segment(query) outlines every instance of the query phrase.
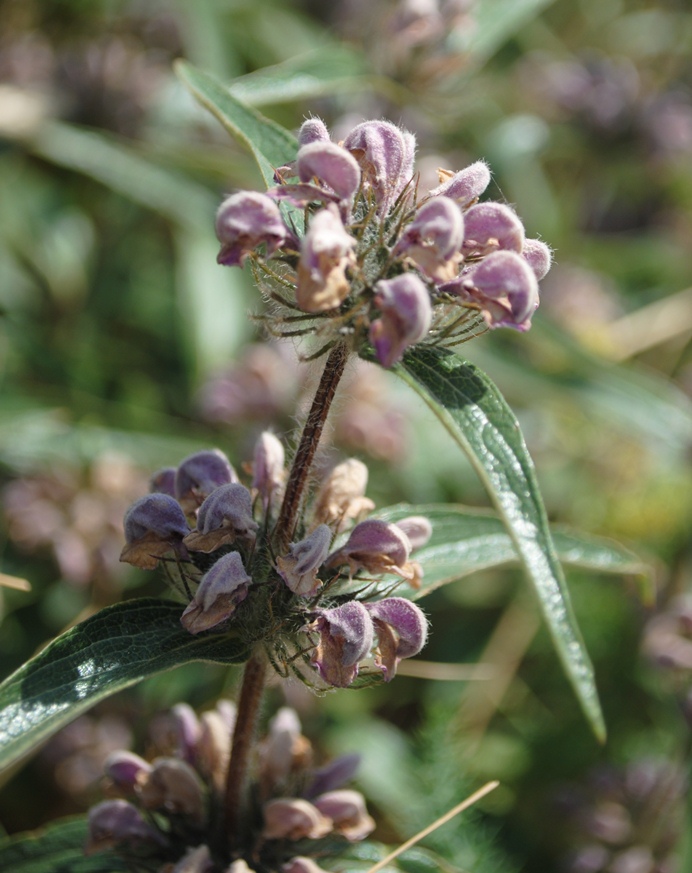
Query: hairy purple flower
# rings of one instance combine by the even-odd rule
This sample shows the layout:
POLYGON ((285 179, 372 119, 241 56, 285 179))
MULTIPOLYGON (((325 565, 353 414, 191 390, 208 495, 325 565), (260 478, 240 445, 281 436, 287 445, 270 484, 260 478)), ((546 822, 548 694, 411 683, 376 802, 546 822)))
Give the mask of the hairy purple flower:
POLYGON ((127 511, 124 520, 124 528, 126 544, 121 553, 120 560, 144 569, 154 569, 160 560, 172 551, 185 558, 187 554, 182 541, 190 530, 185 515, 178 502, 168 494, 160 493, 151 493, 137 500, 127 511))
POLYGON ((240 554, 236 552, 230 552, 216 561, 208 572, 203 576, 195 596, 183 613, 181 623, 190 633, 197 634, 215 627, 230 618, 239 603, 245 599, 252 580, 246 573, 240 554))
POLYGON ((366 121, 354 128, 344 140, 343 145, 356 159, 360 165, 365 183, 372 189, 382 215, 386 214, 399 196, 412 179, 415 150, 415 137, 408 132, 386 121, 366 121))
POLYGON ((204 796, 201 782, 194 769, 184 762, 174 758, 158 758, 153 762, 152 767, 139 789, 139 797, 144 808, 152 810, 164 810, 168 813, 189 817, 192 822, 199 824, 203 821, 205 814, 204 796))
POLYGON ((528 263, 539 282, 549 272, 552 262, 552 253, 549 247, 541 241, 536 239, 525 239, 522 255, 528 263))
POLYGON ((307 857, 301 856, 296 856, 281 867, 281 873, 329 873, 325 869, 320 867, 315 861, 307 857))
POLYGON ((120 790, 129 792, 134 790, 151 771, 151 767, 149 763, 139 756, 129 751, 122 750, 111 753, 104 762, 104 772, 120 790))
POLYGON ((375 829, 375 821, 367 812, 363 796, 359 792, 348 789, 340 789, 323 794, 314 800, 315 807, 326 816, 332 819, 335 831, 350 841, 358 841, 363 839, 375 829))
POLYGON ((375 662, 381 667, 386 682, 391 680, 401 659, 410 657, 419 653, 427 641, 428 621, 420 608, 410 601, 403 598, 391 597, 365 605, 372 619, 377 634, 378 642, 375 662))
POLYGON ((217 449, 197 452, 187 458, 179 465, 176 475, 175 489, 177 498, 186 513, 192 514, 212 491, 224 484, 238 482, 238 477, 224 453, 217 449))
POLYGON ((216 230, 217 236, 222 245, 217 258, 218 263, 227 266, 241 266, 249 254, 262 243, 266 243, 268 256, 287 241, 289 234, 277 205, 265 194, 249 191, 241 191, 227 198, 219 208, 216 219, 216 230))
POLYGON ((360 184, 361 171, 358 164, 354 157, 345 149, 335 143, 322 141, 315 141, 301 147, 298 153, 296 162, 297 174, 302 182, 309 182, 315 177, 320 181, 330 187, 342 201, 349 201, 357 191, 360 184))
POLYGON ((89 855, 122 844, 152 843, 161 845, 165 842, 162 836, 146 822, 138 810, 126 800, 117 799, 104 801, 91 808, 88 817, 88 836, 84 854, 89 855))
POLYGON ((339 757, 314 772, 312 781, 304 792, 304 796, 309 799, 336 789, 353 778, 361 761, 361 756, 356 753, 350 753, 339 757))
POLYGON ((306 119, 301 126, 298 135, 298 141, 300 146, 304 146, 311 143, 318 142, 330 142, 330 135, 328 129, 322 120, 316 117, 306 119))
POLYGON ((328 558, 325 566, 332 567, 347 563, 352 573, 362 568, 373 574, 392 573, 407 579, 413 579, 416 573, 408 560, 411 549, 411 545, 405 533, 396 525, 377 519, 368 519, 356 525, 345 544, 328 558))
POLYGON ((197 746, 200 735, 200 725, 196 713, 189 704, 181 702, 173 706, 171 710, 156 717, 150 726, 150 730, 155 748, 160 755, 178 757, 190 764, 194 764, 197 746))
POLYGON ((358 674, 358 662, 366 657, 372 647, 374 631, 372 621, 366 608, 359 601, 350 601, 336 608, 317 610, 318 617, 309 628, 318 632, 319 641, 312 655, 312 662, 325 682, 336 687, 348 687, 358 674))
POLYGON ((378 359, 383 366, 390 367, 401 360, 406 349, 426 336, 430 327, 432 312, 429 293, 420 278, 413 273, 405 273, 392 279, 382 280, 376 284, 374 303, 382 315, 371 323, 369 336, 378 359))
POLYGON ((312 219, 302 243, 296 294, 297 305, 305 312, 316 313, 336 308, 343 302, 350 292, 350 285, 345 270, 355 262, 354 254, 355 240, 346 230, 336 207, 321 209, 312 219))
POLYGON ((460 250, 464 239, 464 221, 462 213, 454 201, 447 197, 439 196, 429 200, 418 209, 412 222, 407 226, 395 248, 395 254, 403 255, 412 260, 425 275, 439 282, 450 279, 455 275, 461 258, 460 250))
POLYGON ((317 577, 317 573, 327 557, 331 543, 332 533, 327 525, 321 524, 303 540, 290 546, 289 553, 285 556, 280 556, 275 560, 279 573, 289 589, 299 596, 309 596, 315 594, 323 584, 317 577))
POLYGON ((285 455, 282 443, 271 431, 264 431, 255 444, 253 466, 253 478, 252 487, 261 495, 265 509, 269 506, 272 498, 279 490, 283 484, 285 473, 284 469, 285 455))
POLYGON ((217 488, 205 499, 199 509, 197 519, 197 529, 186 536, 185 541, 187 548, 194 551, 211 552, 225 544, 233 543, 237 539, 253 539, 258 526, 252 515, 252 499, 249 490, 239 483, 228 483, 217 488))
POLYGON ((409 516, 394 523, 406 534, 410 542, 412 551, 421 548, 427 544, 431 537, 433 530, 429 519, 423 516, 409 516))
POLYGON ((487 255, 499 249, 520 253, 523 249, 525 234, 522 222, 511 208, 503 204, 494 202, 484 202, 472 206, 465 214, 464 253, 471 257, 487 255))
POLYGON ((539 303, 537 278, 529 265, 521 256, 509 251, 498 251, 488 256, 461 277, 464 296, 479 305, 488 324, 492 328, 505 326, 524 331, 530 327, 532 317, 539 303))
POLYGON ((490 170, 485 161, 480 160, 456 173, 443 170, 438 170, 440 185, 429 192, 429 196, 435 197, 443 195, 455 201, 462 207, 466 207, 475 202, 486 189, 490 182, 491 177, 490 170))
POLYGON ((263 805, 264 824, 263 836, 267 839, 286 839, 294 841, 305 839, 320 839, 332 831, 332 821, 323 815, 314 805, 305 800, 294 798, 278 798, 263 805))
POLYGON ((152 475, 150 479, 150 492, 155 493, 163 493, 174 497, 176 496, 175 487, 175 482, 177 469, 173 467, 165 467, 152 475))

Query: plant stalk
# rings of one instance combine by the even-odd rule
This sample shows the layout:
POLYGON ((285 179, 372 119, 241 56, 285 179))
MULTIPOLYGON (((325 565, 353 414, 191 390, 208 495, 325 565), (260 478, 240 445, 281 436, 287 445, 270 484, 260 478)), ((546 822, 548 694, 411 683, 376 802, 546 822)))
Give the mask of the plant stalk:
MULTIPOLYGON (((225 824, 231 851, 240 848, 252 751, 268 668, 268 661, 263 651, 258 647, 245 665, 239 700, 226 785, 225 804, 225 824)), ((323 428, 348 358, 348 346, 341 341, 330 352, 295 454, 274 534, 274 544, 279 555, 287 550, 293 536, 302 498, 323 428)))

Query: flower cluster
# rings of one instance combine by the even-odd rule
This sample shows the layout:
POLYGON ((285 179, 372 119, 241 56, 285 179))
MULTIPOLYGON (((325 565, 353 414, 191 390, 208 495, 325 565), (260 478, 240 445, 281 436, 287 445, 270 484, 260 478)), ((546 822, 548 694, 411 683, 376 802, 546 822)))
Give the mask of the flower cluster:
POLYGON ((360 792, 341 787, 352 778, 359 762, 358 755, 344 756, 319 769, 314 768, 312 746, 303 734, 295 711, 282 707, 270 722, 268 734, 257 746, 256 777, 250 791, 255 806, 249 818, 253 823, 234 861, 228 855, 222 810, 227 771, 231 753, 230 738, 235 719, 235 706, 222 699, 215 708, 198 715, 183 702, 151 723, 151 761, 129 751, 114 751, 104 763, 109 798, 90 809, 87 854, 114 848, 134 869, 155 869, 161 873, 251 873, 255 869, 279 869, 285 873, 318 873, 322 869, 306 855, 327 855, 369 835, 375 826, 360 792))
POLYGON ((375 518, 364 518, 375 506, 365 494, 369 472, 363 463, 352 458, 336 466, 318 488, 299 534, 288 547, 279 548, 273 541, 273 531, 284 488, 284 448, 274 433, 263 432, 256 443, 250 487, 244 485, 224 454, 217 450, 199 452, 185 459, 178 468, 166 468, 152 477, 152 492, 134 503, 125 516, 126 543, 120 559, 147 570, 164 563, 174 584, 189 599, 180 621, 189 634, 230 631, 240 636, 249 648, 262 642, 275 667, 281 672, 291 669, 312 684, 340 687, 352 685, 362 667, 390 681, 400 660, 419 653, 427 639, 427 620, 418 606, 403 597, 382 596, 405 582, 411 591, 420 586, 421 568, 410 556, 413 550, 424 545, 432 533, 428 519, 414 516, 394 524, 375 518), (374 577, 386 577, 381 586, 374 577))
POLYGON ((414 173, 415 140, 412 134, 386 121, 367 121, 354 128, 340 144, 333 143, 323 122, 313 117, 302 124, 296 161, 276 171, 277 184, 266 193, 241 191, 224 200, 217 214, 216 229, 221 245, 218 262, 233 267, 251 259, 260 280, 274 282, 270 296, 287 310, 306 314, 279 318, 279 333, 311 316, 315 325, 291 333, 313 331, 329 339, 349 337, 358 352, 370 344, 378 361, 386 368, 398 363, 408 347, 425 339, 440 342, 467 339, 483 325, 527 330, 538 303, 538 281, 550 270, 551 252, 543 242, 526 238, 522 222, 510 206, 494 201, 477 202, 491 181, 489 167, 481 160, 456 173, 440 169, 438 187, 421 195, 417 190, 414 173))

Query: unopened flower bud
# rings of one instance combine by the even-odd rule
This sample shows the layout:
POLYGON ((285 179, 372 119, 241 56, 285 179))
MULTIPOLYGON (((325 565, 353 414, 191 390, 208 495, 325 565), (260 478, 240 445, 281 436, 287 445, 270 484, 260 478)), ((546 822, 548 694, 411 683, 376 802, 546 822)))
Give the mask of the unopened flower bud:
POLYGON ((411 545, 412 552, 426 545, 432 536, 433 529, 429 519, 423 516, 410 516, 395 522, 396 526, 400 528, 406 535, 411 545))
POLYGON ((266 243, 268 257, 287 240, 289 233, 283 221, 279 207, 265 194, 249 191, 242 191, 227 198, 218 209, 216 220, 216 234, 222 246, 217 257, 218 263, 227 266, 241 266, 249 254, 261 244, 266 243))
POLYGON ((395 248, 395 254, 407 256, 425 274, 438 282, 452 279, 455 275, 461 258, 460 250, 464 239, 464 221, 461 211, 454 201, 447 197, 439 196, 426 201, 418 210, 412 222, 406 227, 395 248))
POLYGON ((195 848, 190 849, 171 869, 170 873, 207 873, 213 868, 213 864, 209 850, 207 846, 203 844, 195 848))
POLYGON ((196 757, 196 749, 200 734, 200 727, 196 712, 186 703, 178 703, 168 711, 159 715, 151 722, 150 731, 152 741, 159 755, 167 757, 177 757, 193 765, 196 757))
POLYGON ((233 543, 237 539, 253 539, 258 526, 252 515, 252 499, 249 490, 239 483, 230 483, 216 488, 204 501, 199 509, 197 519, 197 529, 191 532, 185 539, 186 548, 194 551, 211 552, 223 545, 233 543))
POLYGON ((230 866, 226 868, 225 873, 255 873, 255 871, 251 868, 248 865, 243 859, 238 859, 233 861, 230 866))
POLYGON ((549 247, 544 243, 537 239, 526 239, 522 251, 522 255, 528 263, 539 282, 549 272, 552 262, 552 253, 549 247))
POLYGON ((362 123, 352 130, 344 140, 343 147, 353 155, 360 165, 364 181, 372 190, 379 205, 380 215, 386 214, 412 178, 415 152, 415 139, 412 134, 388 122, 376 120, 362 123))
POLYGON ((360 168, 354 157, 345 149, 335 143, 322 141, 315 141, 301 147, 298 153, 296 163, 298 175, 302 182, 308 182, 315 177, 334 191, 341 200, 347 201, 351 199, 358 189, 360 182, 360 168))
POLYGON ((330 137, 329 132, 323 121, 317 117, 306 119, 301 126, 298 135, 298 141, 300 146, 304 146, 311 143, 318 142, 330 142, 330 137))
POLYGON ((269 733, 261 746, 261 782, 266 795, 279 793, 280 788, 291 774, 305 769, 310 763, 312 752, 311 743, 302 735, 300 722, 295 711, 288 707, 282 707, 271 721, 269 733))
POLYGON ((315 771, 311 782, 304 793, 305 798, 311 799, 317 796, 336 789, 352 779, 356 772, 361 760, 361 755, 354 753, 341 756, 315 771))
POLYGON ((290 545, 289 552, 286 556, 279 556, 276 560, 277 570, 291 591, 300 596, 311 596, 322 586, 322 582, 317 578, 317 573, 327 557, 331 543, 332 531, 323 523, 304 539, 297 543, 290 545))
POLYGON ((503 327, 511 327, 521 331, 529 330, 531 319, 539 303, 537 279, 526 260, 516 253, 507 251, 498 251, 485 258, 467 274, 462 277, 462 283, 466 296, 474 302, 478 303, 490 328, 503 327))
POLYGON ((350 458, 336 466, 322 484, 317 494, 313 514, 314 521, 334 526, 338 532, 344 529, 352 519, 357 519, 374 508, 374 503, 364 496, 368 480, 368 468, 361 460, 350 458))
POLYGON ((348 841, 358 841, 363 839, 375 829, 375 821, 367 812, 363 796, 359 792, 349 789, 342 789, 323 794, 314 800, 314 804, 318 810, 333 821, 334 830, 343 835, 348 841))
POLYGON ((151 770, 151 765, 144 759, 132 752, 122 750, 111 753, 106 759, 104 766, 104 772, 112 781, 118 789, 129 792, 134 790, 137 785, 141 783, 151 770))
POLYGON ((150 479, 150 492, 163 493, 174 497, 176 496, 175 487, 175 482, 177 470, 173 467, 166 467, 153 474, 150 479))
POLYGON ((148 810, 165 810, 167 813, 189 817, 195 823, 201 823, 204 818, 204 797, 201 783, 195 771, 186 763, 174 758, 159 758, 154 761, 150 772, 139 789, 140 802, 148 810))
POLYGON ((428 621, 420 608, 410 601, 403 598, 391 597, 365 605, 371 617, 378 637, 376 662, 382 669, 385 681, 391 681, 395 674, 399 662, 420 652, 427 641, 428 621))
POLYGON ((257 490, 262 497, 266 509, 269 504, 273 495, 277 493, 283 484, 285 475, 284 467, 285 455, 282 443, 271 431, 264 431, 260 436, 255 445, 254 454, 252 487, 257 490))
POLYGON ((197 748, 196 766, 201 775, 211 782, 218 791, 222 790, 226 782, 226 775, 230 758, 231 744, 231 735, 225 720, 221 714, 215 710, 203 712, 200 718, 201 733, 197 748))
POLYGON ((368 519, 354 528, 345 544, 328 558, 325 566, 333 567, 348 563, 351 573, 364 569, 372 574, 392 573, 407 579, 413 578, 414 572, 408 560, 411 549, 411 545, 405 533, 397 526, 378 519, 368 519))
POLYGON ((180 465, 176 475, 176 497, 186 513, 192 514, 215 489, 225 484, 238 482, 238 477, 224 454, 219 450, 204 450, 187 457, 180 465))
POLYGON ((281 867, 281 873, 329 873, 323 868, 319 867, 316 862, 309 858, 301 856, 296 856, 281 867))
POLYGON ((88 855, 123 844, 127 845, 149 843, 162 845, 166 842, 161 835, 146 822, 138 810, 127 801, 118 799, 105 801, 91 808, 88 815, 88 836, 84 852, 88 855))
POLYGON ((355 262, 354 250, 355 240, 345 229, 336 207, 322 209, 315 214, 302 242, 296 294, 296 302, 300 309, 309 313, 317 313, 338 307, 350 293, 350 284, 346 276, 346 269, 355 262))
POLYGON ((266 839, 286 839, 294 841, 302 839, 320 839, 332 830, 332 821, 320 813, 313 804, 301 799, 291 798, 278 798, 263 805, 264 826, 263 835, 266 839))
POLYGON ((379 281, 375 286, 375 305, 381 310, 381 316, 372 322, 370 328, 370 339, 373 344, 377 358, 384 367, 390 367, 399 362, 407 348, 425 337, 430 327, 432 311, 428 290, 419 277, 412 273, 405 273, 392 279, 379 281))
POLYGON ((443 195, 455 201, 463 208, 473 203, 486 189, 490 182, 491 176, 489 167, 485 161, 480 160, 456 173, 444 170, 438 170, 440 185, 429 192, 429 196, 438 196, 443 195))
POLYGON ((173 550, 182 557, 187 556, 182 540, 190 530, 184 513, 177 501, 166 493, 152 493, 137 500, 128 510, 124 518, 124 528, 126 544, 121 553, 120 560, 144 569, 154 569, 160 560, 173 550))
POLYGON ((464 252, 474 256, 483 256, 500 249, 521 253, 525 237, 523 224, 511 208, 503 204, 494 202, 484 202, 473 206, 465 213, 464 252))
POLYGON ((319 632, 319 641, 312 655, 312 662, 325 682, 335 687, 348 687, 358 674, 358 663, 371 651, 374 632, 372 621, 366 608, 359 601, 350 601, 336 608, 318 610, 318 617, 309 629, 319 632))
POLYGON ((181 623, 191 634, 197 634, 215 627, 230 618, 239 603, 245 599, 252 580, 245 570, 240 553, 230 552, 219 559, 203 577, 193 599, 181 616, 181 623))

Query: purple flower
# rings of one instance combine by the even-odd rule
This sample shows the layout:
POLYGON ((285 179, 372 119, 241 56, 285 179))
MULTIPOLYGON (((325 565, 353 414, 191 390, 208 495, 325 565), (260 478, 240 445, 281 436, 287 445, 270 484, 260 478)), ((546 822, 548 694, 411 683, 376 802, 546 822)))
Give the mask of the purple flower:
POLYGON ((355 526, 345 544, 330 556, 325 564, 327 568, 347 563, 352 573, 362 568, 373 574, 392 573, 407 579, 413 579, 417 573, 408 561, 411 545, 405 533, 396 525, 377 519, 368 519, 355 526))
POLYGON ((298 135, 298 140, 300 147, 315 142, 330 142, 330 137, 329 132, 323 121, 316 117, 306 119, 301 126, 298 135))
POLYGON ((332 534, 328 526, 322 523, 310 534, 306 538, 295 544, 291 544, 288 555, 278 557, 276 561, 278 571, 288 588, 296 594, 302 596, 309 596, 315 593, 322 586, 322 582, 317 578, 317 573, 327 557, 331 543, 332 534))
POLYGON ((469 256, 484 256, 499 249, 513 251, 518 253, 522 251, 525 236, 522 222, 510 207, 497 202, 484 202, 472 206, 465 214, 464 252, 469 256))
POLYGON ((224 484, 238 482, 238 477, 224 453, 217 449, 197 452, 187 458, 179 465, 176 475, 175 489, 177 498, 186 513, 192 514, 212 491, 224 484))
POLYGON ((418 654, 427 642, 428 622, 420 608, 410 601, 403 598, 391 597, 365 605, 372 619, 377 635, 378 643, 375 661, 382 670, 386 681, 391 681, 395 674, 400 660, 418 654))
POLYGON ((153 474, 150 479, 150 485, 149 490, 153 493, 163 493, 175 497, 175 482, 177 469, 173 467, 165 467, 153 474))
POLYGON ((139 756, 129 751, 122 750, 111 753, 104 762, 104 772, 118 788, 124 791, 134 791, 135 788, 151 770, 150 764, 139 756))
POLYGON ((449 280, 456 274, 458 265, 461 259, 460 251, 464 238, 464 219, 458 206, 448 197, 439 196, 429 200, 419 208, 413 220, 406 228, 395 248, 395 254, 404 255, 415 263, 424 274, 437 281, 449 280))
POLYGON ((228 619, 234 612, 238 604, 244 600, 248 592, 248 588, 252 581, 251 577, 247 575, 240 555, 236 552, 230 552, 219 559, 203 577, 193 599, 183 613, 180 623, 192 634, 197 634, 215 627, 228 619))
POLYGON ((490 170, 486 162, 479 160, 455 174, 449 171, 438 170, 440 185, 429 192, 429 196, 435 197, 443 195, 455 201, 463 208, 476 201, 481 194, 486 190, 491 178, 490 170))
POLYGON ((217 488, 207 497, 199 508, 197 520, 197 529, 191 532, 184 540, 187 548, 194 551, 211 552, 225 544, 233 543, 237 539, 254 539, 258 525, 254 520, 252 514, 252 499, 249 490, 239 483, 228 483, 217 488))
POLYGON ((154 569, 158 564, 159 560, 172 551, 184 558, 188 556, 182 541, 190 530, 184 513, 177 501, 166 493, 152 493, 137 500, 127 511, 124 518, 124 528, 126 544, 121 553, 120 560, 144 569, 154 569))
POLYGON ((297 174, 302 182, 309 182, 314 177, 330 187, 338 196, 342 200, 347 201, 351 199, 358 189, 361 175, 359 165, 355 159, 347 150, 332 142, 316 141, 305 145, 299 150, 296 162, 297 174))
POLYGON ((252 487, 261 495, 266 510, 270 503, 272 498, 279 490, 283 484, 285 473, 284 469, 285 455, 282 443, 271 431, 264 431, 260 436, 255 445, 253 467, 253 478, 252 487))
POLYGON ((412 551, 421 548, 426 545, 432 535, 433 530, 429 519, 423 516, 409 516, 394 523, 408 536, 412 551))
POLYGON ((327 835, 332 829, 332 821, 319 812, 314 805, 305 800, 294 798, 278 798, 263 805, 264 826, 263 835, 265 839, 286 839, 294 841, 305 839, 319 839, 327 835))
POLYGON ((406 348, 426 336, 431 323, 432 311, 429 294, 421 279, 413 273, 405 273, 392 279, 382 280, 375 285, 375 305, 381 310, 381 316, 371 323, 369 335, 378 359, 383 366, 390 367, 399 362, 402 358, 406 348))
POLYGON ((526 260, 516 253, 508 251, 498 251, 488 256, 461 277, 462 294, 470 300, 478 304, 490 328, 503 327, 511 327, 521 331, 529 330, 532 316, 539 303, 538 286, 536 276, 526 260))
POLYGON ((127 801, 118 799, 104 801, 91 808, 88 815, 88 837, 84 852, 88 855, 125 843, 152 843, 163 845, 165 841, 162 836, 147 823, 137 809, 127 801))
POLYGON ((533 271, 538 281, 544 278, 549 271, 552 263, 552 253, 549 247, 541 241, 536 239, 526 239, 522 251, 522 255, 533 271))
POLYGON ((304 312, 315 313, 337 308, 350 293, 350 284, 346 276, 346 269, 355 262, 354 249, 356 240, 347 233, 335 207, 321 209, 312 219, 309 228, 302 242, 296 293, 296 303, 304 312))
POLYGON ((277 205, 265 194, 249 191, 241 191, 227 198, 218 209, 216 220, 216 230, 217 236, 222 245, 217 258, 218 263, 227 266, 241 266, 249 254, 262 243, 266 244, 268 257, 289 238, 289 232, 284 223, 277 205))
POLYGON ((186 763, 175 758, 158 758, 153 762, 151 770, 138 791, 142 806, 151 810, 164 810, 168 813, 188 817, 195 823, 199 824, 203 821, 205 814, 204 794, 201 782, 194 769, 186 763))
POLYGON ((343 835, 348 841, 358 841, 363 839, 375 829, 375 821, 367 812, 363 796, 358 791, 347 789, 340 789, 323 794, 314 800, 314 804, 317 809, 333 821, 334 830, 343 835))
POLYGON ((380 214, 385 215, 412 179, 415 150, 415 137, 407 131, 403 130, 388 122, 375 120, 364 122, 352 130, 344 140, 343 145, 356 159, 360 165, 364 181, 372 190, 378 204, 380 214))
POLYGON ((336 608, 318 610, 318 617, 309 628, 318 632, 319 641, 312 656, 312 662, 325 682, 335 687, 347 687, 352 683, 358 673, 358 664, 371 650, 374 632, 372 621, 366 608, 359 601, 350 601, 336 608))

